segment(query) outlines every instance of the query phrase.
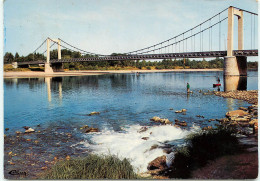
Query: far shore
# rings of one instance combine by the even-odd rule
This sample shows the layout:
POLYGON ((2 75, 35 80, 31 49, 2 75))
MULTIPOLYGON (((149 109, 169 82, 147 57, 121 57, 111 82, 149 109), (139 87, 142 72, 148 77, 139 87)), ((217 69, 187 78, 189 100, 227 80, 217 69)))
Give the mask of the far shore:
POLYGON ((72 71, 56 72, 52 73, 52 74, 39 71, 26 71, 20 72, 12 71, 4 72, 3 76, 5 77, 3 78, 18 78, 37 77, 51 77, 70 76, 76 76, 95 75, 109 74, 124 73, 135 73, 137 72, 142 73, 146 73, 165 72, 197 72, 216 71, 223 71, 223 69, 162 69, 160 70, 84 70, 72 71))

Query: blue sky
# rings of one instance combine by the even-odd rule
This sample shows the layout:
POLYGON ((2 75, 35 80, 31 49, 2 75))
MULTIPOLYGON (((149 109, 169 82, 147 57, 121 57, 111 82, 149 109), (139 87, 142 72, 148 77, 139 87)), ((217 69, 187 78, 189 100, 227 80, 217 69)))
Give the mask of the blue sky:
MULTIPOLYGON (((17 52, 21 55, 26 55, 34 51, 47 37, 56 38, 60 38, 78 47, 87 51, 103 54, 110 54, 114 52, 123 53, 149 46, 172 37, 189 29, 207 19, 231 5, 240 8, 257 13, 258 9, 256 0, 43 0, 6 0, 4 3, 4 15, 5 39, 4 52, 17 52)), ((248 19, 245 23, 245 48, 250 48, 249 23, 248 19)), ((221 35, 221 46, 224 47, 226 32, 224 28, 221 35)), ((219 35, 216 33, 212 39, 218 41, 219 35)), ((212 47, 214 48, 220 47, 217 43, 212 47)), ((199 46, 197 41, 195 46, 199 46)))

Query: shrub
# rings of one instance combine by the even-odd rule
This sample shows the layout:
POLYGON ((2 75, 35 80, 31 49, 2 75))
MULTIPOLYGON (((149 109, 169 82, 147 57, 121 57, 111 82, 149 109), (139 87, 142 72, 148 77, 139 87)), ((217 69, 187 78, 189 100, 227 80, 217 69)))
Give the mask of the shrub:
POLYGON ((134 173, 133 168, 130 164, 128 160, 126 159, 121 160, 114 156, 105 156, 89 155, 84 158, 76 158, 68 160, 63 160, 56 163, 51 169, 46 171, 44 179, 136 179, 137 175, 134 173))

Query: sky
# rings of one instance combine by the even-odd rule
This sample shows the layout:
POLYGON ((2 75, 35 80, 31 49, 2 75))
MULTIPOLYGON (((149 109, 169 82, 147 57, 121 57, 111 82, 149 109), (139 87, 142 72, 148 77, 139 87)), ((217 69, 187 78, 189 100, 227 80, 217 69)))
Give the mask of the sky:
MULTIPOLYGON (((55 39, 59 38, 77 47, 87 51, 101 54, 124 53, 149 46, 170 38, 183 32, 197 25, 228 7, 233 6, 257 13, 258 11, 258 3, 254 0, 43 0, 5 0, 4 5, 4 52, 17 52, 21 55, 26 55, 32 52, 48 37, 55 39)), ((244 27, 244 31, 245 49, 251 49, 250 22, 250 16, 245 16, 244 27)), ((221 40, 221 49, 224 49, 227 36, 225 21, 222 25, 221 40)), ((213 33, 213 49, 219 50, 219 39, 218 28, 213 33)), ((196 48, 200 47, 198 39, 195 43, 196 48)), ((46 45, 39 50, 43 52, 46 48, 46 45)), ((234 48, 236 48, 236 34, 234 48)), ((257 48, 257 40, 254 47, 257 48)), ((258 32, 256 27, 255 31, 258 32)))

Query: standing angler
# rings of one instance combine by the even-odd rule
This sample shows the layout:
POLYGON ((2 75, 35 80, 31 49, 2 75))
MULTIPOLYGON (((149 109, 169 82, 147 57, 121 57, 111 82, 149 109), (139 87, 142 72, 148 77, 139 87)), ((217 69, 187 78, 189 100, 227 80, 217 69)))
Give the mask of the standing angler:
POLYGON ((188 82, 187 84, 187 93, 191 92, 190 91, 190 86, 188 82))

